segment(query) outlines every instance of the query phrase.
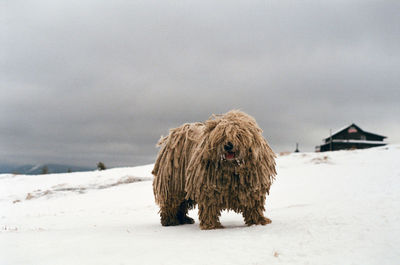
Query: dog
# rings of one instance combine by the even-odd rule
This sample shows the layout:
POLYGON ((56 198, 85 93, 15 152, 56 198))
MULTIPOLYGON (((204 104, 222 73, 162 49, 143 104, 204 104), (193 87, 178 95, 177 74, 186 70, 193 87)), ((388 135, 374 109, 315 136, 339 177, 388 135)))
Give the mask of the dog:
POLYGON ((171 129, 169 135, 160 139, 158 143, 160 150, 152 172, 154 176, 153 185, 153 190, 156 202, 160 208, 161 225, 166 226, 171 226, 183 224, 191 224, 195 221, 187 215, 188 211, 198 205, 199 212, 200 228, 204 230, 222 228, 219 218, 222 210, 231 210, 242 214, 247 225, 266 225, 272 221, 264 216, 266 195, 269 194, 270 187, 276 176, 275 161, 276 156, 262 135, 262 131, 253 117, 239 110, 233 110, 221 115, 212 115, 206 122, 188 123, 177 128, 171 129))

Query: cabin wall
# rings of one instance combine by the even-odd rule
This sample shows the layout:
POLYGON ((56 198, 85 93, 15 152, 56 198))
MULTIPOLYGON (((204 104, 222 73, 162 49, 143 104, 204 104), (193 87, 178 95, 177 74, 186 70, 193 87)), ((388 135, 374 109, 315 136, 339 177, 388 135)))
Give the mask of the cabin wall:
POLYGON ((330 137, 324 139, 324 144, 316 147, 316 151, 324 152, 325 151, 343 150, 354 149, 361 149, 373 147, 387 145, 383 141, 386 137, 367 132, 365 132, 355 124, 353 124, 348 127, 336 133, 330 137), (330 143, 332 138, 332 146, 330 143))
MULTIPOLYGON (((373 144, 369 143, 356 143, 338 142, 332 142, 332 151, 342 150, 361 149, 370 148, 372 147, 383 146, 387 144, 385 143, 380 144, 376 143, 373 144)), ((319 149, 320 152, 331 151, 330 149, 331 147, 330 143, 326 143, 328 144, 321 145, 319 149)))

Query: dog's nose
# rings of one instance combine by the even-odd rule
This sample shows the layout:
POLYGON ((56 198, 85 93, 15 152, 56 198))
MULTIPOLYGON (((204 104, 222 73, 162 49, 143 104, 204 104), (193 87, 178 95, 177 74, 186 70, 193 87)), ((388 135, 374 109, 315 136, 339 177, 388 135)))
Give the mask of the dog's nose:
POLYGON ((230 151, 233 149, 233 144, 230 142, 228 142, 224 147, 225 151, 229 152, 230 151))

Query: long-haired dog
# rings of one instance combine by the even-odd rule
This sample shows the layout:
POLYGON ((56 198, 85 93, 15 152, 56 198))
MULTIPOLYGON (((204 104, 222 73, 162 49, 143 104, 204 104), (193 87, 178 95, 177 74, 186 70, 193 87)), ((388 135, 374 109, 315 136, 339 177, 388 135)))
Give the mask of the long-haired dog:
POLYGON ((171 129, 169 135, 161 138, 158 144, 161 148, 152 172, 154 176, 153 187, 156 202, 160 207, 161 225, 166 226, 194 223, 193 219, 187 216, 188 210, 198 204, 200 225, 200 229, 209 229, 222 228, 219 218, 222 210, 231 210, 242 214, 247 225, 259 224, 266 225, 272 221, 263 215, 266 196, 276 175, 275 164, 275 155, 262 135, 262 131, 257 124, 254 118, 240 111, 234 110, 222 115, 214 115, 203 123, 195 123, 185 124, 180 127, 171 129))

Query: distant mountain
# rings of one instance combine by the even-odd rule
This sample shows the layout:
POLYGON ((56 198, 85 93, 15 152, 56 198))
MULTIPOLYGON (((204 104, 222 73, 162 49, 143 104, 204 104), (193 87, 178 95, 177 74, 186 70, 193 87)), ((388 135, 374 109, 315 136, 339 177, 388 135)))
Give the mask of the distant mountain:
POLYGON ((57 164, 40 164, 38 165, 28 165, 16 166, 4 165, 0 165, 0 173, 9 173, 24 174, 31 175, 42 174, 45 167, 47 167, 47 172, 50 173, 62 173, 73 172, 90 171, 95 169, 93 168, 67 165, 57 164))
POLYGON ((14 168, 15 170, 16 166, 12 165, 4 164, 0 164, 0 173, 9 173, 13 171, 14 168))

